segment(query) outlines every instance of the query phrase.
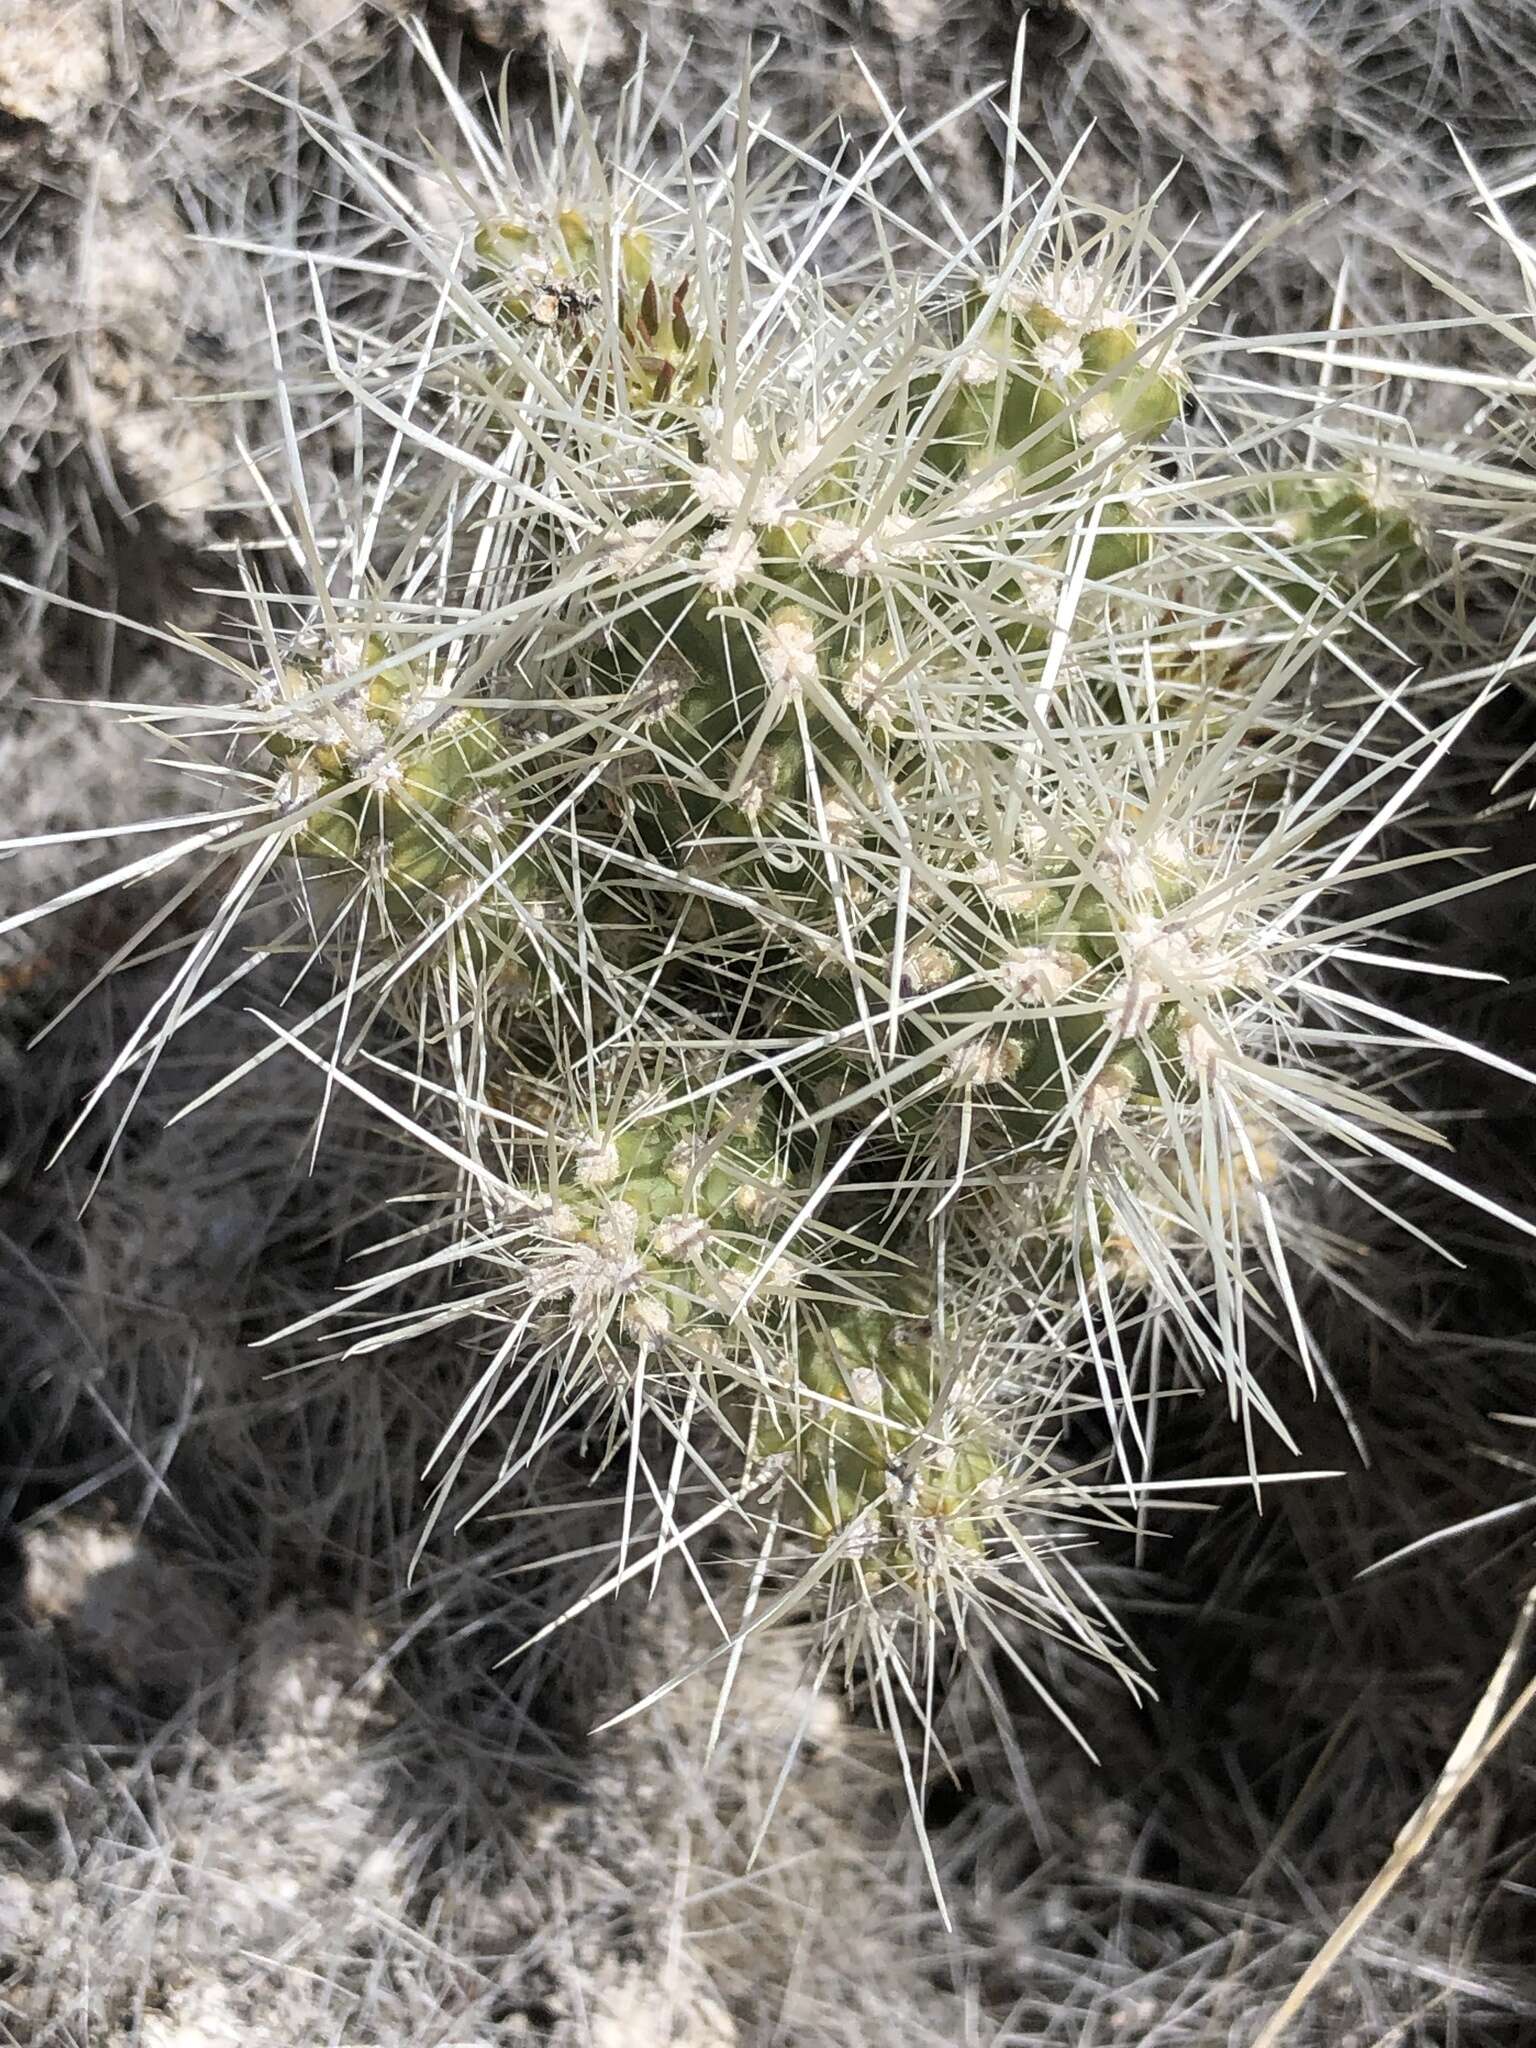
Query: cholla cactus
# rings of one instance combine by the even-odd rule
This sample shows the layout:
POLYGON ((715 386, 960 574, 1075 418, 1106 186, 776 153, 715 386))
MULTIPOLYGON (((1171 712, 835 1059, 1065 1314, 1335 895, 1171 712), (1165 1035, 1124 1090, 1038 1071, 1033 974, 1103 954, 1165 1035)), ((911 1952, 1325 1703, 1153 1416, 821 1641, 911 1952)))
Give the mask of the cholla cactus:
MULTIPOLYGON (((1400 1027, 1325 978, 1341 935, 1320 910, 1461 728, 1396 718, 1399 686, 1333 703, 1302 684, 1346 630, 1367 647, 1417 573, 1416 534, 1383 468, 1287 467, 1279 434, 1240 465, 1207 428, 1198 378, 1178 357, 1200 305, 1135 221, 1096 223, 1028 196, 927 273, 817 278, 818 221, 852 204, 883 220, 871 180, 797 199, 747 117, 726 173, 644 177, 584 145, 522 186, 463 108, 470 180, 417 210, 395 178, 369 173, 374 200, 415 248, 433 299, 418 326, 329 353, 339 383, 386 433, 355 531, 312 534, 299 475, 286 531, 313 584, 307 618, 264 598, 230 765, 241 808, 192 825, 183 844, 235 879, 164 1009, 144 1022, 118 1068, 167 1043, 251 901, 275 885, 287 919, 266 947, 330 965, 335 991, 283 1036, 353 1087, 366 1026, 388 1017, 420 1130, 447 1170, 445 1261, 469 1271, 461 1309, 494 1349, 460 1423, 506 1433, 508 1474, 563 1428, 596 1429, 661 1510, 660 1550, 739 1531, 757 1558, 742 1627, 820 1597, 835 1643, 873 1656, 894 1715, 907 1649, 1007 1610, 1119 1661, 1118 1636, 1064 1553, 1113 1508, 1057 1454, 1061 1418, 1087 1396, 1106 1402, 1130 1474, 1145 1346, 1171 1348, 1261 1414, 1242 1332, 1252 1306, 1289 1323, 1312 1362, 1286 1259, 1301 1235, 1282 1196, 1288 1168, 1337 1173, 1343 1152, 1401 1159, 1414 1127, 1333 1069, 1331 1047, 1355 1022, 1400 1027)), ((611 1585, 644 1569, 625 1541, 611 1585)))

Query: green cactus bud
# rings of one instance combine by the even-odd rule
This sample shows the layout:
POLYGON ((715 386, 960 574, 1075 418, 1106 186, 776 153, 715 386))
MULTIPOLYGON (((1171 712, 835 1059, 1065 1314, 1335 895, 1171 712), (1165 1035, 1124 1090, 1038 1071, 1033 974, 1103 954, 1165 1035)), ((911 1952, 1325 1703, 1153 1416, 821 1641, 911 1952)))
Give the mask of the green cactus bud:
MULTIPOLYGON (((987 316, 990 294, 974 291, 961 310, 968 334, 958 384, 939 429, 934 457, 946 470, 983 468, 1003 452, 1015 451, 1021 481, 1063 477, 1111 435, 1126 444, 1158 435, 1179 415, 1183 388, 1166 350, 1140 338, 1134 319, 1094 300, 1093 280, 1085 273, 1075 273, 1038 296, 1021 289, 1011 292, 1003 308, 987 316)), ((936 380, 928 378, 917 394, 925 401, 936 380)))
POLYGON ((697 406, 710 395, 715 363, 698 314, 689 315, 693 281, 686 274, 668 275, 656 268, 651 237, 631 224, 598 225, 582 207, 563 207, 544 231, 513 215, 482 223, 472 241, 479 279, 499 291, 502 311, 515 323, 545 330, 568 329, 577 341, 574 364, 579 376, 609 403, 609 359, 598 342, 605 330, 617 348, 626 405, 632 410, 697 406), (616 272, 609 276, 608 236, 616 242, 616 272), (609 291, 616 294, 609 319, 599 317, 609 291))
POLYGON ((1421 544, 1409 508, 1382 474, 1363 469, 1326 476, 1269 478, 1253 494, 1252 513, 1268 523, 1281 548, 1305 571, 1305 577, 1280 581, 1276 587, 1283 602, 1304 612, 1317 602, 1319 589, 1369 590, 1369 607, 1375 615, 1387 611, 1406 594, 1423 559, 1421 544))

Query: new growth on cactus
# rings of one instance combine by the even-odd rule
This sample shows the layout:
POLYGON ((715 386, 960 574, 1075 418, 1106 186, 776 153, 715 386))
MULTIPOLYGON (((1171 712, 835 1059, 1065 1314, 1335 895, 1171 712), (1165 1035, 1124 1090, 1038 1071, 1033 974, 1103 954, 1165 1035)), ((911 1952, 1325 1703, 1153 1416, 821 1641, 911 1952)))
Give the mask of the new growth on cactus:
MULTIPOLYGON (((389 335, 316 328, 339 400, 356 408, 368 481, 346 531, 316 529, 294 440, 279 533, 307 591, 262 590, 248 571, 249 650, 208 649, 249 691, 209 772, 233 790, 122 879, 195 855, 194 893, 217 901, 164 1005, 143 1022, 109 1079, 155 1057, 185 1017, 267 961, 321 997, 274 1033, 418 1134, 444 1168, 440 1212, 410 1228, 411 1257, 455 1277, 457 1314, 487 1363, 468 1373, 456 1440, 496 1438, 509 1477, 559 1434, 583 1433, 628 1471, 626 1538, 594 1598, 677 1548, 751 1561, 723 1637, 814 1607, 828 1634, 821 1664, 873 1671, 884 1711, 922 1710, 938 1645, 984 1631, 1027 1670, 1033 1629, 1132 1667, 1073 1554, 1148 1483, 1146 1406, 1171 1367, 1221 1383, 1235 1412, 1281 1425, 1246 1361, 1254 1316, 1315 1362, 1291 1266, 1308 1241, 1293 1185, 1407 1152, 1425 1133, 1349 1069, 1347 1051, 1413 1035, 1343 983, 1359 918, 1335 904, 1470 717, 1413 708, 1390 631, 1422 568, 1406 477, 1380 461, 1301 459, 1281 425, 1231 440, 1199 330, 1211 281, 1184 281, 1139 216, 1095 218, 1023 179, 1017 133, 1000 216, 913 266, 880 189, 885 156, 819 171, 760 129, 745 96, 674 167, 624 159, 567 114, 560 160, 530 169, 459 100, 464 161, 431 180, 336 143, 419 283, 414 316, 389 335), (817 273, 826 224, 862 209, 878 254, 861 272, 817 273), (1107 1467, 1065 1449, 1067 1423, 1088 1407, 1106 1416, 1107 1467), (637 1503, 658 1530, 651 1555, 629 1554, 637 1503)), ((408 1342, 413 1323, 356 1321, 394 1272, 350 1291, 343 1348, 408 1342)), ((438 1510, 460 1469, 445 1445, 438 1510)))

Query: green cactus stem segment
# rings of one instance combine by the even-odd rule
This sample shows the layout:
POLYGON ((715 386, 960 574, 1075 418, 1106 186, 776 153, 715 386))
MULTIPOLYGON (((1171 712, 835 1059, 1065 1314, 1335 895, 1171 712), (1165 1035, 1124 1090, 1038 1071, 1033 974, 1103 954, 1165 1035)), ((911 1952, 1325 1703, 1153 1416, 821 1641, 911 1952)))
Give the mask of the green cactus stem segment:
POLYGON ((1106 307, 1070 304, 1070 294, 1038 296, 1022 289, 989 314, 992 295, 978 287, 962 306, 960 318, 966 337, 956 387, 942 418, 933 448, 935 464, 947 472, 988 470, 1002 453, 1010 454, 1022 488, 1032 480, 1061 479, 1101 451, 1157 436, 1179 415, 1183 384, 1167 346, 1144 345, 1133 319, 1106 307))
POLYGON ((1420 540, 1409 509, 1383 477, 1365 468, 1355 468, 1323 476, 1278 476, 1264 480, 1244 514, 1270 529, 1278 552, 1305 572, 1300 578, 1281 575, 1272 587, 1285 605, 1304 614, 1316 604, 1320 591, 1365 592, 1367 614, 1380 618, 1407 594, 1423 560, 1420 540))
POLYGON ((872 1309, 846 1312, 804 1332, 799 1349, 798 1385, 793 1398, 768 1411, 760 1423, 757 1449, 763 1458, 788 1462, 792 1508, 805 1537, 817 1545, 835 1543, 871 1587, 895 1584, 929 1595, 958 1555, 984 1556, 1002 1490, 999 1462, 986 1430, 949 1385, 926 1320, 872 1309))
POLYGON ((411 663, 396 660, 348 689, 345 676, 387 661, 391 650, 378 636, 362 636, 335 651, 327 665, 305 651, 291 657, 267 709, 264 749, 286 772, 278 791, 298 813, 291 848, 313 878, 341 890, 365 877, 377 883, 390 924, 405 931, 437 918, 456 889, 471 888, 496 871, 500 884, 481 907, 476 929, 511 946, 520 928, 515 904, 538 901, 549 892, 535 860, 504 861, 523 829, 507 739, 497 716, 474 703, 456 704, 435 696, 411 663))
MULTIPOLYGON (((564 1302, 573 1320, 592 1334, 612 1334, 629 1347, 707 1346, 714 1357, 721 1356, 721 1333, 750 1286, 759 1291, 767 1311, 796 1285, 797 1264, 770 1256, 787 1181, 759 1097, 739 1091, 727 1098, 675 1108, 632 1106, 613 1124, 576 1135, 550 1124, 547 1144, 525 1140, 521 1147, 528 1213, 535 1220, 537 1284, 548 1298, 564 1302)), ((516 1111, 528 1108, 528 1096, 514 1093, 506 1098, 516 1111)))

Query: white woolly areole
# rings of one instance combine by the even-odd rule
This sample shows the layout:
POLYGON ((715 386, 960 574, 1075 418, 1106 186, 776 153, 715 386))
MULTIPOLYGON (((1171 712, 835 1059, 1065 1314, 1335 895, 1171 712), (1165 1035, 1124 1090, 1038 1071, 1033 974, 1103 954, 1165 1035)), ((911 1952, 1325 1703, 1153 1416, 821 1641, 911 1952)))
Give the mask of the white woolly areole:
POLYGON ((957 965, 953 955, 937 944, 924 943, 908 949, 902 957, 900 985, 904 993, 911 995, 927 993, 954 980, 957 974, 957 965))
POLYGON ((1158 865, 1181 873, 1186 865, 1184 848, 1169 835, 1160 835, 1143 848, 1128 833, 1111 831, 1101 838, 1094 850, 1093 864, 1096 871, 1108 880, 1119 894, 1131 899, 1155 896, 1159 886, 1158 865))
POLYGON ((803 515, 797 498, 794 479, 778 470, 763 479, 742 506, 741 513, 754 527, 786 527, 801 519, 803 515))
POLYGON ((766 760, 760 755, 738 779, 733 786, 734 801, 753 827, 775 793, 771 769, 766 760))
POLYGON ((1017 588, 1017 602, 1028 615, 1046 624, 1054 624, 1057 614, 1062 579, 1059 573, 1038 564, 1025 562, 1012 572, 1017 588))
POLYGON ((1135 1081, 1129 1070, 1117 1062, 1104 1067, 1083 1093, 1081 1113, 1083 1125, 1089 1130, 1111 1128, 1119 1123, 1126 1104, 1134 1092, 1135 1081))
POLYGON ((1152 1027, 1166 998, 1166 990, 1154 977, 1131 974, 1108 992, 1103 1013, 1106 1027, 1112 1037, 1130 1039, 1139 1037, 1152 1027))
POLYGON ((756 460, 759 450, 758 436, 745 418, 738 416, 734 421, 727 436, 724 409, 715 405, 704 412, 703 419, 710 433, 714 453, 739 466, 749 466, 756 460))
POLYGON ((453 816, 456 831, 468 840, 497 840, 512 822, 512 809, 501 793, 493 788, 479 788, 467 803, 462 803, 453 816))
POLYGON ((893 561, 928 559, 932 547, 922 539, 912 537, 916 521, 900 512, 887 515, 872 531, 845 521, 826 520, 814 532, 807 551, 811 559, 848 577, 870 575, 893 561))
POLYGON ((622 527, 607 537, 602 545, 605 564, 617 578, 628 580, 654 564, 658 557, 658 542, 665 529, 664 522, 656 518, 645 518, 622 527))
POLYGON ((1079 429, 1083 436, 1099 445, 1102 451, 1112 453, 1123 440, 1116 411, 1110 399, 1101 395, 1086 402, 1080 409, 1077 416, 1079 429))
POLYGON ((768 1268, 762 1283, 763 1291, 775 1294, 787 1294, 793 1292, 801 1285, 805 1270, 803 1262, 788 1255, 782 1255, 768 1268))
POLYGON ((729 1313, 734 1312, 747 1300, 749 1287, 755 1296, 765 1293, 789 1293, 795 1289, 802 1277, 797 1263, 780 1258, 753 1287, 754 1275, 726 1269, 713 1275, 713 1289, 716 1300, 729 1313))
POLYGON ((869 815, 869 807, 857 803, 849 797, 839 794, 826 796, 823 805, 826 844, 834 849, 841 850, 858 844, 862 838, 869 815))
POLYGON ((653 1229, 650 1248, 660 1258, 670 1260, 695 1257, 706 1247, 711 1235, 710 1227, 703 1217, 692 1214, 680 1214, 662 1219, 653 1229))
POLYGON ((969 879, 981 894, 1000 908, 1012 913, 1025 913, 1037 908, 1049 898, 1053 891, 1050 885, 1041 882, 1026 869, 1012 863, 989 860, 976 864, 969 879))
POLYGON ((618 1179, 621 1169, 621 1161, 617 1146, 612 1140, 597 1140, 584 1147, 575 1167, 575 1175, 578 1185, 592 1190, 610 1187, 618 1179))
POLYGON ((632 692, 631 709, 642 726, 668 715, 683 698, 696 679, 684 659, 665 649, 649 663, 632 692))
POLYGON ((369 790, 382 796, 392 796, 404 786, 405 772, 400 761, 381 748, 364 755, 357 765, 357 776, 369 790))
POLYGON ((799 956, 818 978, 826 979, 852 972, 840 940, 825 932, 807 931, 797 937, 795 949, 799 956))
POLYGON ((1210 963, 1200 953, 1189 934, 1175 921, 1165 922, 1144 913, 1133 916, 1121 937, 1122 954, 1130 971, 1161 984, 1198 982, 1210 979, 1210 963))
POLYGON ((746 517, 756 526, 786 526, 799 516, 800 509, 792 484, 778 472, 766 480, 746 508, 746 517))
POLYGON ((675 1186, 682 1188, 695 1176, 705 1161, 708 1153, 707 1141, 697 1136, 688 1136, 678 1140, 668 1156, 663 1169, 666 1178, 675 1186))
POLYGON ((821 428, 816 422, 807 422, 801 425, 782 452, 774 473, 776 487, 787 492, 794 490, 820 457, 823 440, 821 428))
POLYGON ((1020 1005, 1049 1006, 1061 1001, 1087 971, 1086 963, 1079 955, 1063 948, 1030 946, 1016 949, 1006 956, 996 970, 997 978, 1020 1005))
POLYGON ((644 1346, 654 1346, 664 1341, 672 1332, 672 1317, 664 1302, 652 1294, 642 1292, 631 1295, 625 1302, 622 1319, 625 1333, 630 1340, 644 1346))
POLYGON ((842 1525, 839 1532, 839 1545, 842 1555, 851 1560, 859 1560, 876 1554, 883 1547, 884 1531, 875 1504, 871 1501, 852 1521, 842 1525))
POLYGON ((840 680, 839 691, 847 705, 874 730, 890 730, 903 693, 901 685, 894 681, 886 664, 877 659, 864 659, 855 664, 840 680))
POLYGON ((952 502, 951 510, 974 519, 985 519, 993 515, 1018 494, 1018 481, 1012 470, 1006 467, 991 475, 972 479, 952 502))
POLYGON ((1368 456, 1361 460, 1358 467, 1357 482, 1360 494, 1367 504, 1379 511, 1406 514, 1410 511, 1410 502, 1400 479, 1383 459, 1377 456, 1368 456))
POLYGON ((717 597, 731 596, 743 583, 761 572, 761 559, 755 540, 750 532, 718 534, 705 543, 699 558, 699 575, 705 587, 717 597))
POLYGON ((917 519, 903 512, 891 512, 882 522, 879 531, 882 543, 889 556, 897 561, 924 562, 933 559, 935 552, 934 543, 922 535, 917 519))
POLYGON ((775 611, 757 630, 758 657, 770 686, 785 697, 797 698, 814 685, 819 675, 814 624, 808 614, 798 607, 787 606, 775 611))
MULTIPOLYGON (((945 1479, 954 1469, 958 1459, 958 1450, 954 1443, 946 1439, 933 1440, 928 1438, 924 1445, 925 1453, 923 1463, 924 1477, 931 1481, 945 1479)), ((959 1509, 962 1514, 968 1511, 969 1503, 959 1509)))
POLYGON ((435 721, 434 730, 444 734, 468 719, 467 706, 453 703, 454 680, 446 668, 418 680, 413 676, 410 688, 403 693, 400 700, 400 715, 408 722, 416 722, 425 714, 447 707, 446 714, 435 721))
MULTIPOLYGON (((695 494, 705 508, 720 517, 732 517, 743 508, 752 484, 748 473, 759 455, 758 436, 744 418, 738 418, 726 434, 723 411, 716 406, 705 417, 712 429, 711 460, 694 475, 695 494)), ((759 507, 750 513, 757 523, 766 523, 766 515, 759 507)))
POLYGON ((744 1221, 753 1222, 761 1220, 775 1204, 775 1190, 756 1181, 742 1183, 733 1191, 732 1206, 738 1217, 744 1221))
POLYGON ((1188 843, 1179 833, 1166 828, 1155 830, 1148 842, 1148 850, 1151 856, 1161 867, 1180 874, 1189 872, 1191 865, 1191 853, 1188 843))
POLYGON ((836 520, 826 520, 818 527, 811 540, 807 552, 813 561, 850 577, 870 574, 879 566, 881 555, 878 539, 852 523, 836 520))
POLYGON ((946 1061, 946 1069, 953 1084, 966 1087, 987 1087, 1005 1082, 1016 1076, 1022 1066, 1023 1054, 1019 1045, 1002 1033, 984 1033, 950 1053, 946 1061))
POLYGON ((1225 1061, 1226 1055, 1223 1047, 1202 1018, 1189 1012, 1180 1021, 1177 1034, 1181 1062, 1191 1078, 1208 1080, 1213 1077, 1225 1061))
POLYGON ((367 635, 361 631, 342 632, 324 644, 317 663, 319 676, 326 684, 339 681, 354 674, 367 663, 367 635))
MULTIPOLYGON (((284 737, 310 747, 349 751, 354 747, 355 730, 332 710, 296 710, 274 721, 275 730, 284 737)), ((370 737, 377 737, 370 727, 370 737)))
POLYGON ((1130 325, 1129 317, 1106 300, 1106 281, 1103 271, 1093 266, 1074 264, 1032 282, 1018 291, 1013 302, 1025 310, 1042 309, 1070 328, 1080 331, 1100 327, 1130 325))
POLYGON ((273 802, 282 810, 298 809, 319 794, 326 784, 316 769, 301 763, 287 769, 280 774, 273 787, 273 802))
POLYGON ((747 490, 747 480, 737 473, 723 466, 712 466, 695 470, 692 480, 694 493, 702 508, 716 517, 726 518, 734 516, 743 505, 747 490))
POLYGON ((1042 375, 1054 381, 1060 381, 1083 370, 1083 358, 1077 339, 1070 331, 1065 330, 1059 333, 1047 336, 1036 343, 1032 352, 1035 363, 1042 375))
POLYGON ((559 1242, 568 1243, 576 1241, 580 1236, 584 1227, 579 1212, 569 1204, 551 1201, 548 1206, 546 1225, 549 1235, 559 1242))
POLYGON ((974 389, 987 388, 996 382, 1004 367, 1002 359, 996 354, 985 348, 979 348, 966 354, 962 360, 959 373, 959 381, 962 386, 974 389))
POLYGON ((552 1227, 540 1281, 544 1292, 569 1299, 573 1322, 586 1330, 601 1330, 617 1304, 645 1275, 644 1263, 635 1255, 639 1218, 632 1204, 613 1200, 593 1227, 568 1240, 552 1227))
POLYGON ((854 1405, 876 1415, 883 1414, 882 1385, 879 1373, 869 1366, 854 1366, 845 1375, 849 1394, 854 1405))
MULTIPOLYGON (((449 909, 455 912, 462 912, 481 900, 486 892, 482 880, 471 874, 462 874, 446 883, 441 890, 442 900, 449 909)), ((504 969, 509 963, 504 960, 501 965, 504 969)))
POLYGON ((1261 989, 1268 979, 1262 962, 1252 951, 1248 933, 1233 929, 1233 918, 1219 909, 1198 913, 1176 913, 1164 919, 1145 913, 1132 916, 1121 936, 1122 954, 1130 971, 1159 982, 1172 993, 1227 988, 1261 989))

